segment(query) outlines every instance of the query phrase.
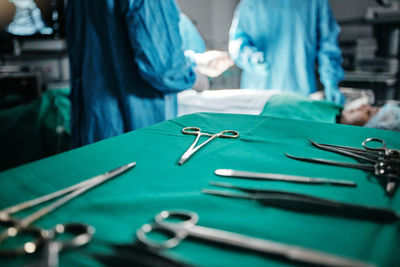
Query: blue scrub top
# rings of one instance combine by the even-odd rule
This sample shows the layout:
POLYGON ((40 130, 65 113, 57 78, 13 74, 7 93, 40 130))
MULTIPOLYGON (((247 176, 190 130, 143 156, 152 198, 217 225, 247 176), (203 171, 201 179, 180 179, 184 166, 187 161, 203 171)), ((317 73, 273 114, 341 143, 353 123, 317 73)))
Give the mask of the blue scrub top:
POLYGON ((71 72, 72 136, 74 146, 81 146, 126 132, 147 126, 176 116, 176 93, 185 89, 191 88, 195 81, 195 75, 190 62, 184 55, 182 49, 182 43, 178 28, 179 18, 179 12, 174 0, 151 1, 143 0, 123 0, 119 1, 109 0, 68 0, 66 9, 67 31, 67 41, 71 72))
POLYGON ((241 88, 262 89, 279 89, 283 91, 293 91, 309 95, 317 90, 315 72, 316 62, 318 62, 321 82, 327 88, 337 87, 344 74, 341 64, 342 60, 341 53, 337 40, 340 30, 335 20, 327 0, 242 0, 236 10, 230 32, 230 40, 229 47, 230 53, 235 62, 242 70, 241 88))

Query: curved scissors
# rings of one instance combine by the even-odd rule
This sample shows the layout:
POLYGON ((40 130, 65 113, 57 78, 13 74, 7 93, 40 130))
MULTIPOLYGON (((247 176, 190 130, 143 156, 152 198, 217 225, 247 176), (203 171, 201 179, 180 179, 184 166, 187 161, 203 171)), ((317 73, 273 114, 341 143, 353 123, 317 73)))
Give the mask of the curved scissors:
POLYGON ((311 264, 321 266, 350 266, 354 267, 367 266, 372 266, 370 264, 325 253, 318 251, 276 242, 252 237, 235 233, 212 228, 204 227, 196 225, 198 221, 199 217, 196 213, 188 211, 163 211, 155 216, 155 223, 151 224, 145 224, 137 231, 136 236, 141 243, 151 248, 164 249, 172 248, 176 246, 188 236, 192 236, 199 239, 252 251, 283 257, 289 260, 297 262, 311 264), (173 237, 164 241, 156 241, 151 239, 146 235, 154 231, 165 232, 173 237), (179 222, 168 220, 170 218, 181 219, 179 222))
POLYGON ((185 127, 182 131, 183 134, 191 135, 195 135, 197 136, 195 140, 189 148, 181 157, 178 163, 180 165, 181 165, 187 161, 191 156, 201 148, 214 139, 219 137, 224 138, 236 138, 239 136, 239 132, 231 130, 225 130, 215 134, 211 134, 203 132, 201 132, 201 129, 197 127, 185 127), (197 147, 196 145, 199 140, 201 136, 204 136, 211 137, 199 145, 197 147))

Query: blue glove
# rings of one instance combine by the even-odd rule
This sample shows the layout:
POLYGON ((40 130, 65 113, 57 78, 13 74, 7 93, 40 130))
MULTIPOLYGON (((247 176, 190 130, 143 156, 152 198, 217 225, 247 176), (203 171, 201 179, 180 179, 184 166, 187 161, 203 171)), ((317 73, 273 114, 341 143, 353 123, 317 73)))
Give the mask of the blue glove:
POLYGON ((329 84, 325 85, 325 98, 326 100, 334 103, 339 105, 343 105, 346 101, 345 96, 340 92, 339 87, 335 84, 331 83, 327 83, 329 84))

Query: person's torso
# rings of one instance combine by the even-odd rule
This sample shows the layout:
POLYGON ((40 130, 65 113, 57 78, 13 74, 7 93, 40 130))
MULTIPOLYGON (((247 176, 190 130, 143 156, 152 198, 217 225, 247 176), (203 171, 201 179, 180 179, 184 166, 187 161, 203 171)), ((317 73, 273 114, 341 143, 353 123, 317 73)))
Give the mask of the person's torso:
POLYGON ((94 127, 105 132, 110 131, 109 136, 143 127, 161 121, 165 119, 165 106, 164 95, 141 77, 138 67, 135 62, 135 54, 128 33, 128 29, 125 20, 124 8, 121 3, 130 3, 134 5, 135 1, 91 0, 69 0, 67 8, 67 35, 68 51, 70 55, 70 66, 73 89, 71 97, 74 110, 73 114, 80 117, 74 119, 84 121, 79 123, 89 131, 94 127), (104 126, 98 126, 99 122, 104 126))
POLYGON ((295 91, 306 94, 315 91, 315 70, 316 56, 318 41, 318 0, 253 0, 251 6, 251 10, 255 13, 248 16, 254 17, 253 22, 246 25, 246 31, 256 47, 265 53, 265 57, 270 67, 269 74, 265 77, 254 78, 254 74, 249 73, 245 73, 243 78, 245 82, 252 83, 256 80, 265 82, 257 82, 257 86, 261 89, 279 89, 285 91, 295 91))

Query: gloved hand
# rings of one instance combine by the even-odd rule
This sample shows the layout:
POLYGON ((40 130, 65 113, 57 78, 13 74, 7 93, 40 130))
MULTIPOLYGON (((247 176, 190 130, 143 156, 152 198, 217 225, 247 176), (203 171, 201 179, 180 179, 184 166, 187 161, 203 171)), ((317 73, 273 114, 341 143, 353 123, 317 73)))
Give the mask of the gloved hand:
POLYGON ((197 70, 195 68, 196 79, 194 84, 192 87, 192 89, 197 90, 195 91, 200 92, 206 90, 207 90, 210 88, 210 84, 208 78, 202 74, 197 70))
POLYGON ((339 105, 343 105, 346 101, 345 96, 340 92, 339 87, 335 84, 331 83, 327 83, 329 84, 326 84, 324 89, 325 93, 325 98, 326 100, 334 103, 339 105))
POLYGON ((263 52, 253 52, 251 55, 250 59, 253 69, 257 74, 262 75, 267 75, 269 70, 270 70, 270 66, 269 63, 267 63, 263 52))
POLYGON ((229 55, 228 52, 222 51, 211 50, 203 53, 198 53, 193 55, 196 65, 197 70, 201 73, 209 77, 216 77, 220 75, 235 64, 229 55))

